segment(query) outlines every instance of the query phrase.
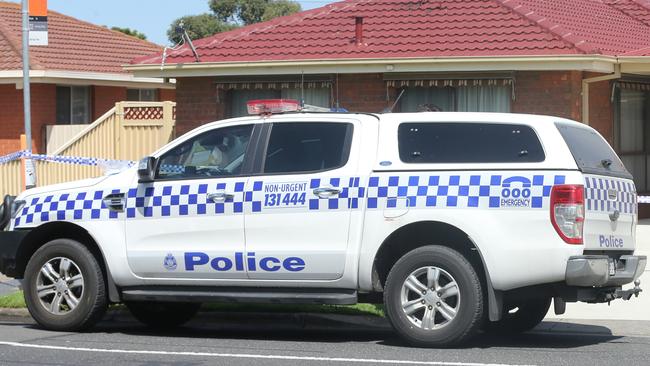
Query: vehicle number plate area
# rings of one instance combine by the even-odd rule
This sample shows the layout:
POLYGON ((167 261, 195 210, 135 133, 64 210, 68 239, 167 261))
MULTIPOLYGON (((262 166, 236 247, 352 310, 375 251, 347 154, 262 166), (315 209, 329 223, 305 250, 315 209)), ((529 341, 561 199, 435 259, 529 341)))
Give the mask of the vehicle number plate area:
POLYGON ((612 276, 616 274, 616 264, 614 260, 613 259, 609 259, 609 275, 612 276))

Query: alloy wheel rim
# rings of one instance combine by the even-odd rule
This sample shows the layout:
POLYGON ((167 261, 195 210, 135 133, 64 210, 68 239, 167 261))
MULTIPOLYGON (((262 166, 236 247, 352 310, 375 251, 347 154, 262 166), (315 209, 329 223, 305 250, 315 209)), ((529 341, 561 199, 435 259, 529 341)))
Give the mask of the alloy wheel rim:
POLYGON ((461 304, 461 299, 458 285, 453 276, 443 269, 434 266, 420 267, 406 277, 401 289, 401 303, 402 311, 412 324, 423 330, 435 330, 445 327, 455 319, 461 304))
POLYGON ((77 264, 69 258, 63 257, 56 257, 46 262, 42 267, 37 277, 36 284, 36 293, 42 306, 50 313, 56 315, 64 315, 73 311, 77 308, 84 292, 84 278, 77 264))

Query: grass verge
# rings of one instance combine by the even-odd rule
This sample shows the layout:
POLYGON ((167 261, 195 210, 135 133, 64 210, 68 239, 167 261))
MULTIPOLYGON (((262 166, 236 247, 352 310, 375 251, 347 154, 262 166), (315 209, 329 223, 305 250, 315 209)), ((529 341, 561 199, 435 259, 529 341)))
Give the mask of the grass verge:
MULTIPOLYGON (((267 304, 228 304, 208 303, 203 306, 203 311, 242 312, 252 312, 293 313, 320 313, 333 314, 356 315, 367 315, 383 317, 384 313, 382 305, 362 303, 354 305, 289 305, 267 304)), ((0 297, 0 308, 26 308, 22 290, 14 293, 0 297)), ((118 305, 110 308, 119 309, 125 308, 118 305)))
POLYGON ((17 292, 4 296, 0 296, 0 308, 25 308, 26 306, 22 290, 17 292))

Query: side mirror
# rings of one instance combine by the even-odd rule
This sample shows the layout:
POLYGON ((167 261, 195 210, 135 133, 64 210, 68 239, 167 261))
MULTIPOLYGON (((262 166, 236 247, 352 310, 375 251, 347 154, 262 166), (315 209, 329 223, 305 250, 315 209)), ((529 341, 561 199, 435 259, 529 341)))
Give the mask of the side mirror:
POLYGON ((153 182, 155 174, 155 168, 156 158, 149 156, 144 158, 139 162, 138 167, 138 171, 139 183, 146 183, 153 182))

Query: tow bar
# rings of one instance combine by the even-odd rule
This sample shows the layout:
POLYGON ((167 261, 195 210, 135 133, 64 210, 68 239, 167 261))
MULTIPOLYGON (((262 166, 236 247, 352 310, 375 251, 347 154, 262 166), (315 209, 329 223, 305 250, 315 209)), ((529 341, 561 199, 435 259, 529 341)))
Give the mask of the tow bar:
POLYGON ((634 280, 634 288, 626 290, 618 289, 612 294, 606 294, 606 300, 608 304, 613 300, 617 299, 630 300, 632 296, 638 297, 640 292, 643 290, 640 287, 640 280, 634 280))

